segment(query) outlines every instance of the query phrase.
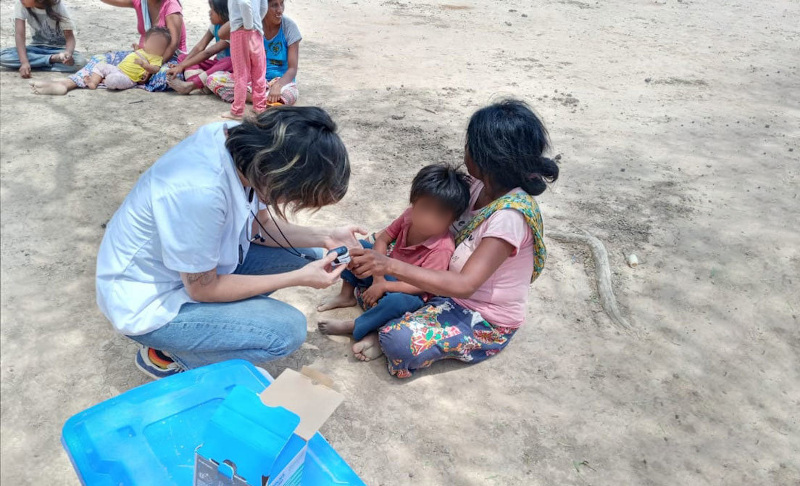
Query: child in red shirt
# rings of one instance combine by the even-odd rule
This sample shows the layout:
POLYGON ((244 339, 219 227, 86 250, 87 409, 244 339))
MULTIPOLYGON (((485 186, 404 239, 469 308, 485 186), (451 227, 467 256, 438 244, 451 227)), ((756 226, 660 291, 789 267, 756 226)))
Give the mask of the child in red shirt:
MULTIPOLYGON (((468 178, 463 172, 445 165, 429 165, 420 170, 412 182, 410 199, 411 205, 403 214, 376 236, 374 246, 362 240, 362 246, 387 254, 392 243, 390 257, 420 267, 447 271, 455 246, 449 227, 467 208, 470 196, 468 178)), ((353 334, 355 339, 361 339, 390 320, 421 308, 429 296, 418 288, 389 276, 360 279, 347 270, 342 273, 343 282, 340 294, 334 299, 319 306, 318 312, 359 304, 366 311, 354 320, 321 320, 318 324, 320 331, 326 334, 353 334)))

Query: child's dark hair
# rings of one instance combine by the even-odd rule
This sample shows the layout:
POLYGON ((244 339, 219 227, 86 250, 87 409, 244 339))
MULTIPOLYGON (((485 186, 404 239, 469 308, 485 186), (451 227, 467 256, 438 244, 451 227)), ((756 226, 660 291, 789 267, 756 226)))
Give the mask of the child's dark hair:
POLYGON ((153 35, 161 35, 165 37, 168 45, 172 42, 172 37, 170 31, 165 27, 160 27, 156 26, 158 27, 153 27, 148 30, 145 34, 145 40, 149 39, 153 35))
POLYGON ((350 168, 348 154, 344 144, 336 132, 336 124, 323 109, 315 107, 282 106, 271 108, 253 119, 246 119, 239 125, 229 129, 226 147, 232 156, 235 165, 257 192, 261 200, 274 208, 282 217, 287 207, 293 210, 317 209, 340 201, 347 192, 350 175, 350 168))
POLYGON ((548 132, 541 121, 526 103, 520 100, 508 99, 480 109, 471 118, 467 129, 466 144, 469 155, 483 176, 488 177, 498 190, 510 190, 519 186, 529 194, 536 195, 543 193, 549 183, 556 181, 559 173, 559 168, 553 160, 542 155, 549 147, 548 132))
MULTIPOLYGON (((60 22, 64 20, 64 17, 54 10, 54 7, 60 3, 60 0, 38 0, 36 3, 37 9, 40 4, 44 8, 46 15, 56 23, 56 30, 59 31, 61 30, 60 26, 60 22)), ((39 19, 34 13, 31 8, 26 8, 29 14, 29 18, 37 19, 36 20, 39 24, 39 19)))
POLYGON ((413 205, 420 197, 430 197, 436 199, 446 208, 452 211, 454 220, 468 209, 470 197, 468 175, 453 167, 442 164, 433 164, 422 168, 414 177, 411 188, 410 201, 413 205))
POLYGON ((209 0, 209 4, 212 10, 217 13, 224 22, 229 22, 229 15, 228 4, 227 0, 209 0))

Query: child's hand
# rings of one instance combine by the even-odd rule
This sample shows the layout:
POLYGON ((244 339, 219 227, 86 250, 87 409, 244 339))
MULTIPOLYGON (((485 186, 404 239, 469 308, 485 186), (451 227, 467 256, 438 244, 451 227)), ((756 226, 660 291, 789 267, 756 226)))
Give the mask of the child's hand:
POLYGON ((381 282, 373 282, 373 285, 364 291, 361 296, 366 308, 370 308, 374 307, 377 303, 383 296, 386 292, 385 281, 381 282))
POLYGON ((131 46, 133 51, 137 51, 139 48, 139 46, 135 43, 134 42, 131 46))
POLYGON ((134 61, 135 63, 136 64, 143 67, 145 66, 145 61, 142 59, 137 57, 134 61))
POLYGON ((179 66, 173 66, 168 69, 166 73, 168 78, 173 78, 182 73, 183 69, 179 66))
POLYGON ((26 79, 31 77, 31 67, 29 63, 23 63, 19 69, 19 72, 21 77, 26 79))

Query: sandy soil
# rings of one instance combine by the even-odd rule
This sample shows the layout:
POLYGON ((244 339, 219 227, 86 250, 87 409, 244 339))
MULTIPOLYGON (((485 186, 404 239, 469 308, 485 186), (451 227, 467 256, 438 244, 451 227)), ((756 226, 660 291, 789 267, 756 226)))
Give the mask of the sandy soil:
MULTIPOLYGON (((585 249, 549 242, 550 257, 544 274, 531 289, 528 321, 505 352, 477 367, 446 363, 405 382, 390 378, 382 362, 356 363, 347 345, 316 333, 314 303, 334 291, 286 290, 279 294, 309 314, 308 342, 294 356, 267 366, 273 372, 308 364, 333 376, 347 399, 322 432, 370 485, 521 484, 800 484, 800 233, 800 164, 800 5, 797 1, 729 2, 719 0, 480 2, 465 0, 448 4, 369 0, 313 2, 287 1, 287 12, 303 30, 300 85, 302 103, 322 105, 336 118, 351 155, 354 175, 350 192, 339 206, 299 220, 316 224, 362 223, 377 229, 404 208, 411 175, 425 163, 460 160, 465 126, 471 112, 498 96, 513 95, 529 100, 548 123, 563 178, 540 199, 547 229, 586 230, 602 239, 609 249, 615 288, 624 313, 640 330, 635 336, 618 332, 602 311, 595 292, 591 259, 585 249), (637 269, 626 267, 624 257, 632 251, 641 259, 637 269)), ((133 365, 134 344, 113 332, 94 303, 94 261, 104 226, 139 174, 171 146, 226 108, 212 97, 78 91, 62 98, 35 97, 14 71, 0 74, 2 159, 2 478, 4 484, 76 484, 76 480, 59 440, 61 425, 76 412, 145 382, 133 365)), ((93 53, 127 46, 136 38, 134 13, 85 0, 69 1, 80 27, 79 49, 93 53)), ((191 45, 207 26, 205 1, 185 6, 191 45)), ((12 45, 11 0, 1 0, 3 47, 12 45)))

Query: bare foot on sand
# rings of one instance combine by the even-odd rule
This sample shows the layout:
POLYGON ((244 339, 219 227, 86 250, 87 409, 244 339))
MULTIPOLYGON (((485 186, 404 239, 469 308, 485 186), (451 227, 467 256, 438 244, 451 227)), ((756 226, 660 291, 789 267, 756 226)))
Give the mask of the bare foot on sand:
POLYGON ((65 95, 68 91, 67 87, 63 84, 56 82, 37 82, 31 84, 31 88, 33 93, 39 95, 65 95))
POLYGON ((222 118, 234 120, 241 120, 243 119, 243 115, 236 115, 231 112, 231 111, 227 111, 221 115, 222 118))
POLYGON ((350 293, 349 295, 341 294, 340 294, 319 304, 317 308, 317 312, 322 312, 334 309, 350 307, 357 305, 356 298, 350 293))
POLYGON ((183 81, 177 78, 173 78, 168 81, 169 86, 175 91, 180 94, 189 95, 197 87, 191 82, 183 81))
POLYGON ((353 345, 352 349, 356 358, 364 362, 380 357, 383 353, 380 347, 377 333, 373 332, 368 335, 363 339, 353 345))
POLYGON ((352 333, 355 325, 354 320, 320 320, 318 323, 318 328, 323 334, 334 335, 347 335, 352 333))

